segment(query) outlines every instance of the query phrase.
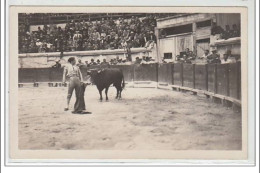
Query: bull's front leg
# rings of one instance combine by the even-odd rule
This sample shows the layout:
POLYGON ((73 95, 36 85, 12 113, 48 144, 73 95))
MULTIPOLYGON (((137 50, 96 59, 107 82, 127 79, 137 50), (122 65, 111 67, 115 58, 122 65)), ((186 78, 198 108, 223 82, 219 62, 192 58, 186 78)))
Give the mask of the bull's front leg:
POLYGON ((99 90, 100 97, 100 101, 102 101, 103 100, 102 95, 102 90, 99 90))

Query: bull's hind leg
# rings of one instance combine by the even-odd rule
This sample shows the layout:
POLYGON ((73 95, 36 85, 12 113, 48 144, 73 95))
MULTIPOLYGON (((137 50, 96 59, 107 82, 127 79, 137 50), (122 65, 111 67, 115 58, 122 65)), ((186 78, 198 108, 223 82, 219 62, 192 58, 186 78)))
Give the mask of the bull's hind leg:
POLYGON ((121 94, 122 88, 120 85, 119 83, 119 85, 115 85, 115 86, 117 90, 117 94, 116 98, 119 99, 121 98, 121 94))
POLYGON ((106 98, 106 100, 108 100, 108 96, 107 95, 109 87, 108 86, 105 90, 106 98))
POLYGON ((120 86, 119 91, 119 99, 121 99, 121 95, 122 89, 120 86))
POLYGON ((116 100, 119 96, 119 91, 118 86, 115 86, 115 87, 117 91, 116 98, 115 96, 116 100))

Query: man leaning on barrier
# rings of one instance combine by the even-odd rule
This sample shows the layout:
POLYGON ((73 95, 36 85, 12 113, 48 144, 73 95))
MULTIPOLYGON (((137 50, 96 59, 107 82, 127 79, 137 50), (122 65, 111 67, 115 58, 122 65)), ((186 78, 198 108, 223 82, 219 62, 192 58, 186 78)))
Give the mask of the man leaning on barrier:
POLYGON ((217 49, 215 48, 213 48, 212 53, 212 54, 208 56, 207 61, 207 62, 212 64, 215 63, 221 63, 220 59, 220 55, 217 53, 217 49))

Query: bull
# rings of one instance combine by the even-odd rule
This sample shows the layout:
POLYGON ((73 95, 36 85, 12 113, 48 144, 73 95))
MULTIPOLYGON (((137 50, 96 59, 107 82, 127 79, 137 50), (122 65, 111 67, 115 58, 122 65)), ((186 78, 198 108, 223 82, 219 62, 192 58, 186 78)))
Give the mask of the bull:
POLYGON ((108 90, 111 84, 113 84, 117 90, 117 93, 116 98, 119 99, 121 98, 121 93, 125 85, 124 77, 122 72, 120 69, 112 68, 108 68, 106 69, 101 69, 103 70, 98 69, 94 69, 89 71, 87 71, 87 75, 90 75, 91 79, 91 81, 97 88, 99 92, 100 96, 100 101, 103 101, 102 92, 105 88, 106 100, 108 100, 108 95, 107 97, 108 90))

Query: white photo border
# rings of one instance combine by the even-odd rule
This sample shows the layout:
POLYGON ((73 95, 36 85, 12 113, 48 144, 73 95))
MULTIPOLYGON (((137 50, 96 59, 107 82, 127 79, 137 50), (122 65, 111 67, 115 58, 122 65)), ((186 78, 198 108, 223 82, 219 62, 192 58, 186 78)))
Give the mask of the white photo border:
POLYGON ((47 166, 51 165, 62 166, 82 166, 101 165, 108 166, 106 165, 129 166, 143 166, 141 165, 150 166, 156 165, 163 166, 178 166, 176 165, 189 166, 197 165, 204 166, 212 166, 216 165, 221 166, 253 166, 255 163, 255 127, 256 122, 255 111, 255 96, 256 92, 255 83, 255 68, 256 62, 255 58, 250 57, 256 57, 255 54, 256 49, 255 44, 255 22, 253 19, 255 18, 255 12, 254 5, 255 1, 240 1, 234 0, 226 1, 220 0, 213 3, 209 0, 195 1, 171 1, 173 2, 165 1, 160 1, 160 2, 153 0, 149 1, 149 4, 144 2, 138 2, 138 6, 185 6, 185 4, 189 4, 189 6, 225 6, 248 7, 248 31, 254 31, 254 32, 248 32, 248 81, 255 85, 248 85, 248 160, 183 160, 161 160, 157 161, 149 160, 136 160, 136 162, 124 160, 123 162, 116 160, 114 161, 110 160, 109 162, 102 160, 57 160, 59 159, 51 160, 52 159, 44 160, 36 160, 32 159, 28 160, 13 160, 9 158, 9 154, 8 141, 9 137, 8 124, 9 120, 8 118, 9 108, 10 108, 8 95, 9 87, 9 64, 9 34, 9 6, 30 5, 48 5, 57 6, 61 5, 68 6, 85 6, 105 6, 109 3, 110 7, 114 5, 131 6, 137 5, 132 1, 122 2, 118 3, 118 1, 102 1, 95 2, 74 0, 73 2, 69 1, 63 1, 62 5, 59 0, 32 1, 34 0, 11 0, 5 4, 6 12, 6 26, 5 59, 5 88, 4 95, 5 93, 5 137, 6 141, 5 146, 5 164, 9 166, 47 166))

